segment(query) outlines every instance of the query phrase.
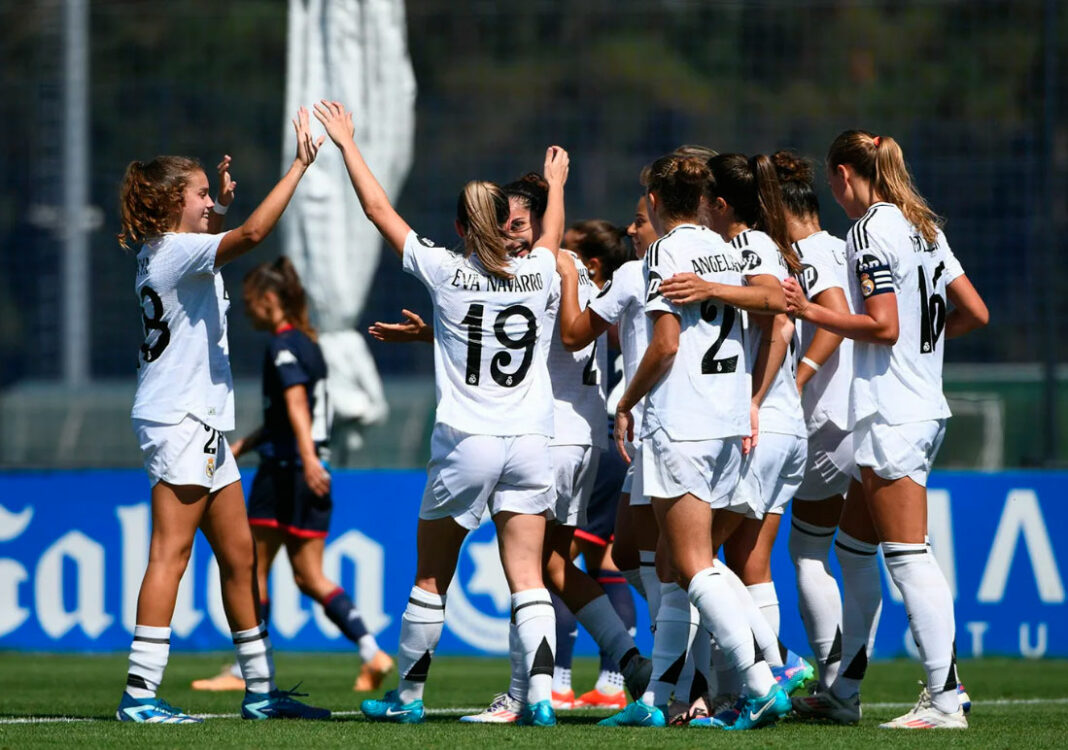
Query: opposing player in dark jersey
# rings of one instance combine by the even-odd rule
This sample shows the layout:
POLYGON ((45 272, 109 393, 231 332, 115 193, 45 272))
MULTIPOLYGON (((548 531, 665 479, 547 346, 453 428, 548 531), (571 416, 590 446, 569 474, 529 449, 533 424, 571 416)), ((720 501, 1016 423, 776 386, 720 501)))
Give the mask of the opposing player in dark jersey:
MULTIPOLYGON (((251 434, 231 445, 235 457, 256 449, 262 458, 251 488, 247 509, 256 547, 262 621, 269 622, 270 606, 267 583, 271 565, 279 550, 285 546, 299 590, 320 604, 328 618, 359 648, 363 664, 353 689, 363 691, 376 689, 392 668, 392 659, 380 649, 345 590, 323 574, 322 562, 332 509, 331 484, 327 466, 331 412, 327 390, 327 367, 310 323, 305 292, 291 262, 285 257, 253 268, 244 279, 245 308, 256 329, 273 332, 263 362, 264 423, 251 434)), ((231 666, 214 678, 194 681, 193 689, 214 690, 243 689, 244 682, 231 666)))

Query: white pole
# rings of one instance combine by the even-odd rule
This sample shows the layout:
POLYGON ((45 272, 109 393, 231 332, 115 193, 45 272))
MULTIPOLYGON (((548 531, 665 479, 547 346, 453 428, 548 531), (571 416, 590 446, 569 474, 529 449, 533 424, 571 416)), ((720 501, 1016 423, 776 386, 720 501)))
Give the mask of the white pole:
POLYGON ((63 184, 63 219, 59 234, 63 241, 62 285, 63 291, 62 347, 63 378, 68 386, 81 386, 89 380, 89 273, 87 208, 88 204, 88 98, 89 76, 88 35, 88 0, 66 0, 64 22, 64 133, 62 162, 65 173, 63 184))

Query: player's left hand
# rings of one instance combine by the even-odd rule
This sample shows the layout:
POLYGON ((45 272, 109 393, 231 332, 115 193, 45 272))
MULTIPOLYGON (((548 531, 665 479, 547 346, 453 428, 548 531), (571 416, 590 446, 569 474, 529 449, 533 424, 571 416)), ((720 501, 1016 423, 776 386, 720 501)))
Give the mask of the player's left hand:
POLYGON ((331 479, 330 475, 319 461, 304 461, 304 477, 307 485, 316 496, 322 497, 329 493, 331 485, 331 479))
POLYGON ((713 297, 714 284, 702 279, 694 273, 687 272, 674 275, 660 283, 659 290, 663 296, 673 303, 681 305, 701 301, 713 297))
POLYGON ((433 331, 418 314, 406 309, 402 309, 402 315, 407 319, 403 322, 397 323, 390 323, 376 322, 369 327, 368 332, 374 339, 384 342, 400 342, 404 343, 416 341, 433 341, 433 331))
POLYGON ((229 170, 231 165, 232 159, 230 155, 224 155, 222 160, 217 166, 217 172, 219 176, 219 190, 217 196, 217 202, 222 206, 227 207, 233 202, 236 186, 236 182, 232 178, 229 170))
POLYGON ((623 410, 617 409, 615 416, 614 427, 614 437, 617 449, 627 464, 631 464, 631 458, 626 448, 627 441, 633 443, 634 437, 634 422, 632 413, 630 409, 623 410))
POLYGON ((792 277, 788 277, 780 283, 786 299, 787 313, 803 319, 805 310, 809 307, 809 301, 797 280, 792 277))
POLYGON ((759 437, 759 405, 751 401, 750 411, 751 425, 751 435, 742 439, 742 455, 748 455, 757 446, 759 437))

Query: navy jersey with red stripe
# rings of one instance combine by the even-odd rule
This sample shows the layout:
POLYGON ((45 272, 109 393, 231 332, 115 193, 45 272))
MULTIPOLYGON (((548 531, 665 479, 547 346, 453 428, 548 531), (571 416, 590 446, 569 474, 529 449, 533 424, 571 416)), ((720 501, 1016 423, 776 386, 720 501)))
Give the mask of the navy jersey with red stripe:
POLYGON ((298 456, 297 445, 285 400, 285 392, 289 387, 304 385, 310 412, 312 436, 319 454, 323 458, 329 436, 331 418, 326 386, 327 368, 319 345, 303 332, 293 327, 286 327, 273 336, 267 348, 264 361, 262 387, 264 410, 263 437, 258 449, 263 460, 295 460, 298 456))

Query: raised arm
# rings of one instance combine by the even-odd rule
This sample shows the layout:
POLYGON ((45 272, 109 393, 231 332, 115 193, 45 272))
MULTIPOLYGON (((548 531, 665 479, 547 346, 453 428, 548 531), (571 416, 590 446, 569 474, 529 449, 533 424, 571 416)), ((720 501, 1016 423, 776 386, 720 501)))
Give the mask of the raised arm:
POLYGON ((544 247, 558 254, 564 233, 564 185, 567 179, 569 168, 569 156, 565 150, 557 146, 550 146, 547 150, 543 170, 544 176, 549 185, 547 204, 542 221, 543 235, 535 241, 534 247, 544 247))
POLYGON ((947 295, 954 308, 946 318, 945 332, 946 338, 955 338, 987 325, 989 321, 989 312, 983 300, 966 275, 961 275, 947 286, 947 295))
POLYGON ((662 294, 676 304, 688 304, 708 299, 713 299, 750 312, 766 314, 771 313, 781 313, 786 311, 785 299, 777 278, 769 274, 760 274, 746 278, 747 284, 743 286, 730 285, 705 280, 693 273, 688 272, 675 275, 661 282, 660 289, 662 294))
POLYGON ((610 327, 609 323, 588 308, 580 310, 578 294, 578 272, 569 254, 562 253, 557 256, 557 269, 561 279, 561 296, 558 316, 562 344, 569 351, 577 351, 587 346, 610 327))
POLYGON ((232 159, 229 155, 224 155, 223 159, 217 166, 217 172, 219 176, 219 189, 213 209, 209 217, 208 232, 214 234, 222 233, 225 222, 225 214, 232 203, 236 187, 236 181, 233 181, 229 171, 232 159))
POLYGON ((367 165, 354 140, 354 126, 351 112, 347 112, 341 103, 323 100, 314 105, 316 118, 323 124, 328 135, 341 151, 352 184, 365 214, 398 256, 402 256, 405 240, 411 228, 392 206, 387 195, 367 165))
POLYGON ((293 123, 296 134, 297 152, 295 159, 286 173, 258 207, 254 210, 242 225, 226 233, 221 240, 216 253, 215 267, 218 268, 247 252, 260 243, 272 231, 292 197, 298 184, 308 168, 312 164, 325 137, 315 140, 310 133, 308 111, 302 107, 293 123))
POLYGON ((808 300, 798 282, 791 277, 782 282, 789 312, 824 329, 855 340, 892 346, 897 341, 899 330, 896 294, 892 292, 879 294, 865 299, 865 313, 854 314, 833 310, 808 300))

